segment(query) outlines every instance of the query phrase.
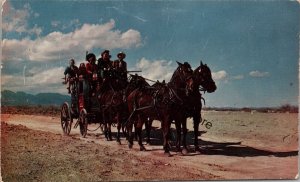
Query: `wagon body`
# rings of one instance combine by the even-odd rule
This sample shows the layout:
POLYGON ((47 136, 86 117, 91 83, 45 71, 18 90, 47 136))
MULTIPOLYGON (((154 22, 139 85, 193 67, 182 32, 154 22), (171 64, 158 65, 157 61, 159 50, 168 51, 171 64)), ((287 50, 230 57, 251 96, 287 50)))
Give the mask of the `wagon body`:
MULTIPOLYGON (((100 109, 100 105, 98 102, 97 96, 91 96, 90 86, 91 82, 87 79, 82 77, 80 77, 72 82, 71 83, 71 101, 70 106, 68 102, 64 102, 61 107, 61 124, 64 134, 69 135, 71 130, 72 124, 74 119, 78 119, 74 126, 76 129, 79 125, 81 136, 86 137, 88 124, 95 123, 100 123, 101 119, 100 109)), ((97 80, 97 78, 94 74, 92 82, 97 80)))

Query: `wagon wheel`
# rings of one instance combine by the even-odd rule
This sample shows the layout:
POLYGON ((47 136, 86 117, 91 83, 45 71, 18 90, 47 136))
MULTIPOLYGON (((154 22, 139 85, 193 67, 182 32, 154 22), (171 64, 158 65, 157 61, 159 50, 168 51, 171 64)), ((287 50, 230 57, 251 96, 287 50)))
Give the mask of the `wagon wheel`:
POLYGON ((67 102, 63 103, 63 104, 61 108, 61 124, 63 131, 65 135, 69 135, 71 130, 71 126, 73 121, 73 119, 70 112, 70 108, 67 102))
POLYGON ((79 119, 80 133, 82 137, 85 137, 87 134, 87 128, 88 124, 87 113, 85 109, 83 109, 80 113, 79 119))

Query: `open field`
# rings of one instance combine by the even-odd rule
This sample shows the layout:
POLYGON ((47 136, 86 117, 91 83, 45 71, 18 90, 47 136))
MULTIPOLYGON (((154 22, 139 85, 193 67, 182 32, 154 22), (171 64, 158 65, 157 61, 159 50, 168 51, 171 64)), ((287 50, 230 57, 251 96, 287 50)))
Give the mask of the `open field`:
MULTIPOLYGON (((191 120, 188 121, 188 131, 189 154, 185 156, 179 156, 172 150, 172 157, 164 157, 161 142, 161 132, 158 121, 154 122, 152 133, 152 145, 145 145, 147 151, 141 153, 136 142, 132 150, 128 149, 126 141, 122 138, 122 145, 118 145, 115 141, 106 142, 101 131, 89 132, 87 138, 83 139, 79 134, 79 129, 72 129, 70 137, 62 135, 59 116, 43 116, 12 114, 1 114, 1 170, 3 181, 88 181, 111 180, 169 180, 250 179, 295 179, 298 172, 298 113, 266 113, 236 112, 224 111, 220 112, 214 111, 205 111, 201 114, 206 121, 200 127, 202 134, 199 138, 203 153, 198 154, 193 151, 192 130, 193 124, 191 120), (211 128, 204 127, 207 122, 211 122, 211 128)), ((90 125, 89 129, 97 128, 97 125, 90 125)))

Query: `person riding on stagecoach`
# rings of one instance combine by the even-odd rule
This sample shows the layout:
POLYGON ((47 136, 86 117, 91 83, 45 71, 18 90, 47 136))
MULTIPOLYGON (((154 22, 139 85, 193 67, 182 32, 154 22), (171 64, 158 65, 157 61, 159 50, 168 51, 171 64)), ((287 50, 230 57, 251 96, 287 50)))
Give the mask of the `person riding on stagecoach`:
POLYGON ((118 59, 112 62, 112 66, 114 70, 116 75, 115 76, 119 83, 121 88, 125 88, 127 84, 127 64, 124 60, 124 59, 126 56, 126 54, 122 52, 121 52, 117 54, 118 59))
POLYGON ((93 93, 93 92, 96 88, 97 83, 102 81, 102 79, 98 77, 98 67, 96 63, 96 58, 95 54, 91 53, 90 53, 86 55, 86 61, 88 61, 87 65, 86 63, 86 68, 87 78, 90 85, 91 92, 93 93))
POLYGON ((104 50, 101 54, 101 58, 98 59, 98 67, 101 77, 105 80, 106 77, 108 76, 109 72, 112 68, 112 61, 109 59, 111 58, 110 51, 108 50, 104 50))
POLYGON ((87 65, 86 63, 86 68, 89 81, 90 80, 94 79, 93 78, 93 74, 96 74, 98 70, 98 66, 96 64, 96 58, 95 54, 91 53, 90 53, 86 55, 86 61, 88 61, 87 65))
POLYGON ((79 77, 83 78, 86 78, 87 74, 87 70, 85 64, 84 63, 80 63, 79 69, 78 72, 78 77, 81 78, 79 77))
POLYGON ((72 58, 69 62, 69 66, 65 69, 64 74, 65 76, 64 81, 65 79, 64 84, 68 83, 68 88, 67 86, 68 92, 69 93, 71 93, 71 90, 74 88, 71 88, 75 81, 75 79, 77 76, 78 72, 78 68, 75 64, 75 60, 73 59, 72 58))
POLYGON ((112 65, 115 70, 120 74, 121 78, 121 79, 126 80, 127 80, 127 63, 123 60, 126 58, 126 54, 123 52, 121 52, 117 54, 118 59, 114 61, 112 65))

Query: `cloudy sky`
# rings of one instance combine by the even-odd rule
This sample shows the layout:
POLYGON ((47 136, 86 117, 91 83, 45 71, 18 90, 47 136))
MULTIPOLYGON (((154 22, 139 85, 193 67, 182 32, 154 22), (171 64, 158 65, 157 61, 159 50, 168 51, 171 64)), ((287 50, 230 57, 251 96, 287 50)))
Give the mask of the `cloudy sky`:
POLYGON ((118 51, 124 51, 127 55, 126 59, 130 70, 142 70, 142 75, 150 79, 168 81, 177 66, 176 61, 188 61, 195 69, 201 60, 211 68, 218 88, 214 93, 204 94, 207 106, 228 107, 245 107, 278 106, 284 104, 298 104, 299 31, 299 4, 294 1, 266 1, 262 2, 252 1, 125 1, 61 1, 12 0, 2 2, 2 49, 1 90, 8 89, 14 91, 23 91, 34 94, 42 92, 56 92, 67 94, 65 86, 61 84, 64 70, 70 58, 75 58, 77 65, 84 60, 86 51, 94 52, 98 57, 103 49, 109 49, 114 60, 118 51))

